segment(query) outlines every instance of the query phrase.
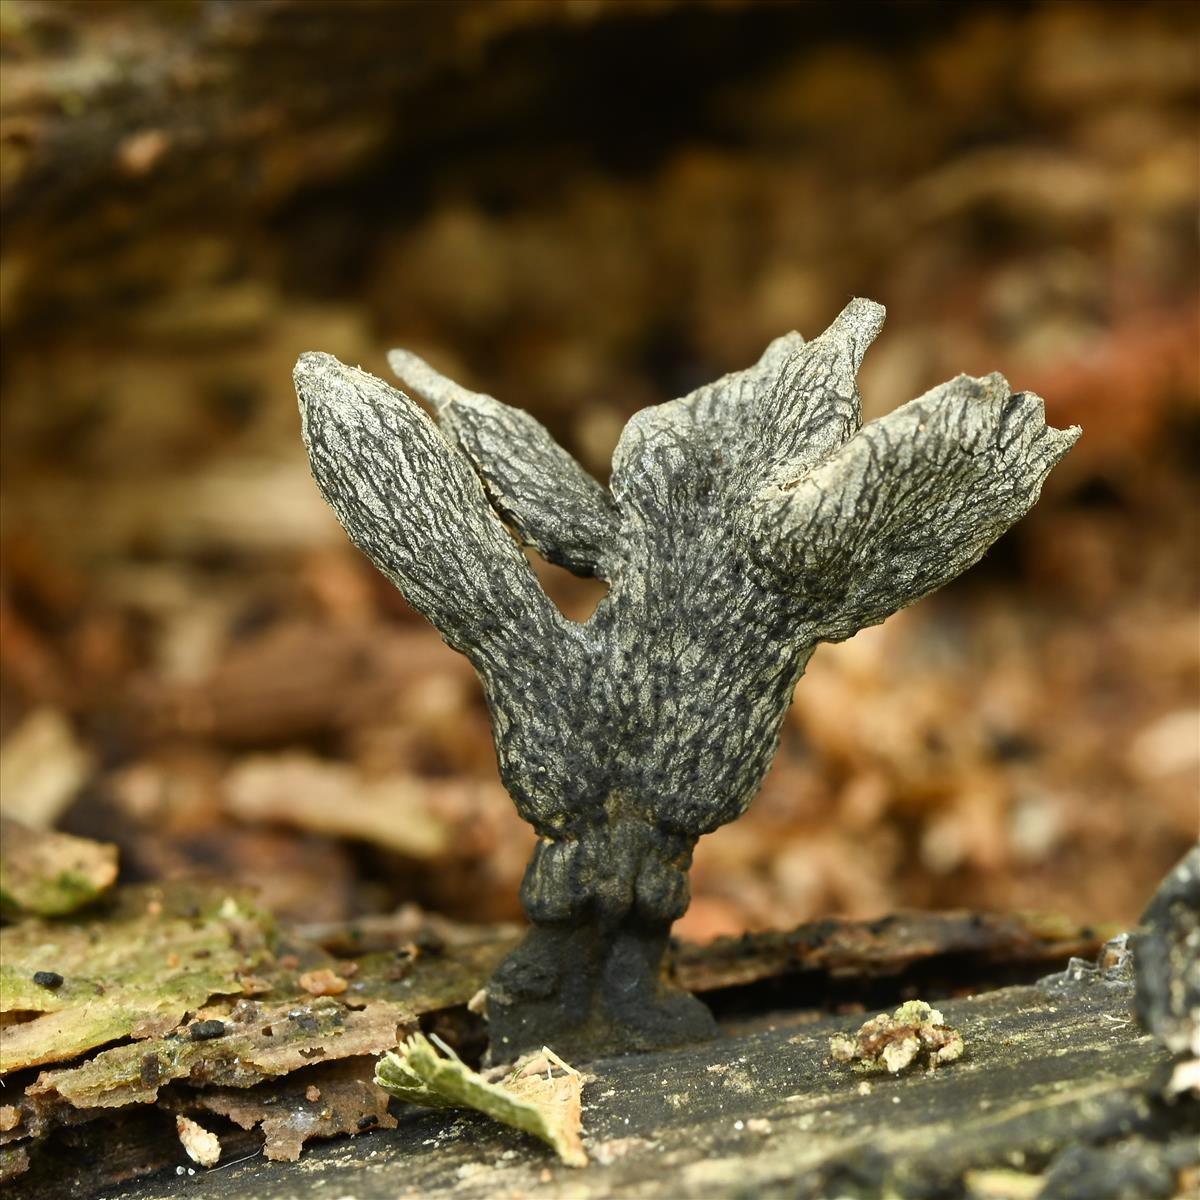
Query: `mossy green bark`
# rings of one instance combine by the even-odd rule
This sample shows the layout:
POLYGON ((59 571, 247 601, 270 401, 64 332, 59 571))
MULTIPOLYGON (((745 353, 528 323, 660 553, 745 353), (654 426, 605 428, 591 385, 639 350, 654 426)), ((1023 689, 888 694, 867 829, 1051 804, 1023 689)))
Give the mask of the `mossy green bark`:
POLYGON ((120 1039, 164 1033, 213 996, 241 993, 240 974, 251 969, 266 951, 271 920, 244 898, 222 889, 141 887, 122 890, 108 907, 87 921, 29 919, 0 931, 0 1012, 34 1016, 9 1025, 0 1041, 0 1076, 30 1066, 62 1061, 120 1039), (61 976, 61 983, 51 988, 36 981, 40 972, 61 976))

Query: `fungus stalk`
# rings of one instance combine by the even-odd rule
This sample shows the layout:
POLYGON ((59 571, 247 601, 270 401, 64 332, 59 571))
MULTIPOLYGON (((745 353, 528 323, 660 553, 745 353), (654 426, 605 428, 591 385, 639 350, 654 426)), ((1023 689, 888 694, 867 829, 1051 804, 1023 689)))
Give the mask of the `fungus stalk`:
POLYGON ((970 566, 1034 503, 1048 473, 1079 435, 1047 427, 1040 398, 1011 391, 1002 376, 958 377, 864 427, 854 376, 883 322, 883 307, 857 298, 812 342, 793 332, 773 341, 756 365, 632 417, 615 449, 609 490, 599 485, 529 414, 457 385, 408 352, 393 351, 390 365, 409 391, 432 406, 436 422, 407 394, 324 353, 303 354, 294 374, 314 478, 354 542, 477 670, 491 715, 500 774, 520 813, 540 835, 521 890, 532 929, 491 980, 487 1004, 493 1055, 503 1060, 547 1043, 569 1057, 658 1048, 710 1037, 716 1028, 705 1006, 663 979, 662 964, 670 927, 689 905, 688 872, 696 840, 745 811, 771 762, 794 687, 817 643, 841 641, 936 589, 970 566), (544 594, 517 541, 565 568, 608 581, 609 591, 586 623, 571 622, 544 594))

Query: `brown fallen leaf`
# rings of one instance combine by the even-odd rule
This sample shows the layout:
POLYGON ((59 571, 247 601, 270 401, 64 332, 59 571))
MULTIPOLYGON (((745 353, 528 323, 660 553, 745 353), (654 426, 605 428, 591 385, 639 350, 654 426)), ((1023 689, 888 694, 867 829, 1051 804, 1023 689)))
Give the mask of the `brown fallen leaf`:
POLYGON ((32 828, 49 830, 93 770, 92 755, 79 741, 66 717, 55 708, 45 707, 31 712, 5 740, 0 750, 0 808, 6 817, 19 820, 32 828))
POLYGON ((117 846, 52 831, 34 829, 14 819, 0 816, 0 910, 7 914, 24 913, 53 916, 69 913, 97 899, 116 882, 117 872, 117 846))
POLYGON ((230 773, 225 782, 226 808, 242 821, 281 823, 316 833, 363 840, 417 859, 438 857, 448 849, 451 829, 434 814, 426 793, 434 786, 414 777, 401 776, 378 780, 364 780, 353 768, 297 752, 272 756, 258 755, 243 760, 230 773))

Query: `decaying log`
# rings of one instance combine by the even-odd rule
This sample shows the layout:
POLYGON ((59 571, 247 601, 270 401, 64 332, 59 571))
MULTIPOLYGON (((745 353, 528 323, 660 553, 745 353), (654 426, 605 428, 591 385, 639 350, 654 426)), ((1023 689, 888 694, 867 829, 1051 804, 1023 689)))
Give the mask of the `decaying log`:
MULTIPOLYGON (((777 1181, 794 1172, 830 1171, 852 1151, 854 1122, 888 1118, 878 1137, 904 1148, 915 1125, 910 1113, 936 1113, 947 1080, 884 1079, 860 1096, 858 1078, 824 1060, 830 1032, 856 1027, 862 1015, 832 1017, 829 1011, 858 997, 887 1007, 906 994, 934 997, 976 988, 1002 973, 1028 982, 1073 954, 1096 957, 1100 935, 1062 921, 963 913, 899 915, 873 922, 821 921, 791 930, 671 949, 674 970, 722 1015, 728 1036, 704 1051, 601 1062, 588 1068, 584 1121, 593 1168, 568 1178, 586 1196, 639 1188, 656 1170, 669 1182, 678 1170, 695 1194, 729 1194, 738 1154, 768 1157, 777 1181), (839 1115, 821 1142, 826 1158, 812 1156, 812 1135, 831 1107, 839 1115), (770 1008, 782 1028, 772 1032, 761 1014, 770 1008), (890 1107, 893 1096, 908 1102, 900 1113, 890 1107)), ((328 1072, 370 1070, 369 1059, 319 1065, 254 1088, 213 1090, 195 1079, 165 1086, 158 1105, 59 1113, 68 1122, 32 1148, 32 1170, 9 1181, 10 1197, 57 1197, 68 1184, 78 1197, 119 1194, 119 1184, 164 1169, 167 1175, 130 1185, 129 1196, 168 1196, 178 1167, 189 1169, 175 1131, 173 1113, 186 1113, 220 1132, 223 1158, 214 1174, 185 1180, 215 1198, 225 1186, 268 1197, 306 1190, 288 1167, 262 1164, 259 1139, 213 1115, 227 1111, 243 1122, 262 1119, 275 1156, 299 1148, 290 1130, 321 1115, 328 1072), (304 1102, 310 1084, 323 1094, 319 1105, 304 1102)), ((1022 1083, 1019 1063, 1053 1041, 1072 1056, 1062 1075, 1043 1079, 1041 1094, 1079 1085, 1090 1053, 1125 1056, 1147 1076, 1163 1058, 1130 1025, 1128 979, 1100 985, 1096 971, 1078 969, 1045 988, 1019 987, 939 1006, 967 1037, 967 1057, 942 1073, 961 1081, 950 1106, 975 1087, 981 1099, 1007 1112, 1025 1092, 990 1101, 1022 1083)), ((432 1196, 486 1180, 523 1189, 529 1175, 550 1195, 565 1178, 538 1151, 474 1118, 445 1114, 436 1120, 393 1103, 401 1130, 305 1153, 299 1169, 333 1181, 348 1173, 359 1196, 361 1170, 416 1155, 417 1175, 370 1171, 379 1195, 401 1180, 432 1196), (447 1147, 445 1160, 425 1144, 447 1147)), ((478 1020, 460 1004, 488 975, 518 936, 510 927, 467 929, 410 912, 290 933, 278 949, 307 959, 322 947, 341 956, 366 956, 355 979, 365 1000, 396 994, 401 982, 373 984, 374 963, 401 954, 433 957, 434 971, 458 970, 448 1003, 432 1025, 467 1051, 482 1049, 478 1020)), ((6 1153, 21 1155, 28 1144, 11 1146, 6 1153)))
MULTIPOLYGON (((711 1197, 868 1197, 891 1193, 906 1197, 1040 1196, 1047 1200, 1171 1195, 1200 1164, 1200 1106, 1187 1098, 1168 1105, 1154 1089, 1169 1053, 1132 1020, 1133 985, 1126 975, 1079 970, 1029 985, 941 1004, 947 1020, 964 1032, 965 1058, 930 1074, 863 1076, 828 1060, 829 1036, 858 1027, 859 1017, 830 1017, 804 1026, 767 1029, 687 1050, 602 1060, 591 1065, 584 1093, 585 1143, 593 1165, 581 1171, 560 1165, 539 1145, 472 1115, 405 1109, 397 1129, 354 1142, 325 1144, 296 1164, 266 1164, 258 1157, 186 1179, 186 1195, 200 1200, 253 1196, 267 1200, 326 1192, 369 1200, 397 1197, 481 1200, 503 1194, 530 1198, 711 1197)), ((173 1169, 160 1177, 105 1192, 123 1200, 164 1200, 182 1193, 173 1169)), ((49 1195, 42 1185, 20 1193, 31 1198, 49 1195)))

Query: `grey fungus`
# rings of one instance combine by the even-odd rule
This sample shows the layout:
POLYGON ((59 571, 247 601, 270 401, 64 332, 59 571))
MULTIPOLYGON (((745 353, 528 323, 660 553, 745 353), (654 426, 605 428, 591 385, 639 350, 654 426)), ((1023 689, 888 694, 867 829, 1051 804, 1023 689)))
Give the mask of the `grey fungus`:
POLYGON ((707 1009, 661 975, 668 931, 688 905, 688 873, 695 841, 746 810, 773 756, 794 687, 818 642, 843 640, 943 585, 972 564, 1036 502, 1046 476, 1080 435, 1047 427, 1039 398, 1012 391, 1002 376, 958 377, 864 427, 855 375, 885 316, 881 305, 857 298, 812 342, 793 332, 773 341, 755 365, 633 416, 620 436, 606 490, 531 415, 450 381, 412 353, 393 350, 389 360, 408 393, 325 354, 302 354, 294 375, 313 476, 353 541, 477 670, 491 714, 501 779, 540 837, 521 890, 533 927, 488 985, 491 1053, 502 1060, 545 1044, 571 1057, 654 1048, 710 1037, 716 1028, 707 1009), (607 581, 610 589, 586 624, 567 620, 544 593, 513 535, 554 563, 607 581))

